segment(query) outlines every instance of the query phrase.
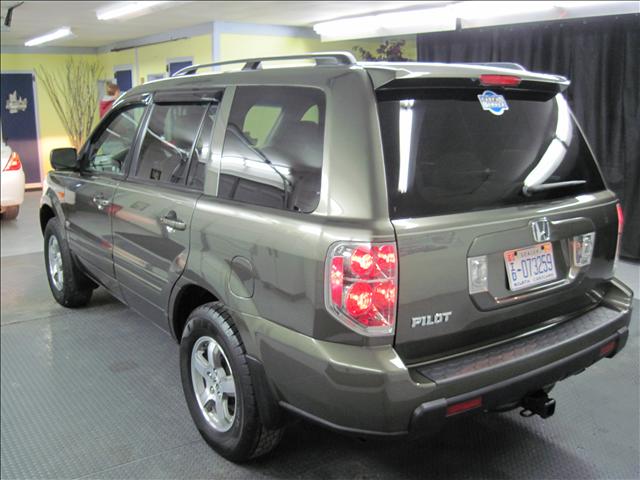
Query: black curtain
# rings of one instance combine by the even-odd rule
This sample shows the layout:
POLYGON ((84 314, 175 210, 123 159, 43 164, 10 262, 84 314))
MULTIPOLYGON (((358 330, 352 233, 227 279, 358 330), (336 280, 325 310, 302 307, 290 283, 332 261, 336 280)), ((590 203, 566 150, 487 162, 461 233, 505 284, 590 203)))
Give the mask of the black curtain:
POLYGON ((533 71, 562 74, 572 82, 566 95, 600 164, 609 188, 615 191, 621 200, 625 217, 625 224, 620 255, 633 260, 640 260, 640 14, 618 16, 462 30, 417 35, 418 60, 429 62, 483 62, 493 61, 516 62, 533 71))

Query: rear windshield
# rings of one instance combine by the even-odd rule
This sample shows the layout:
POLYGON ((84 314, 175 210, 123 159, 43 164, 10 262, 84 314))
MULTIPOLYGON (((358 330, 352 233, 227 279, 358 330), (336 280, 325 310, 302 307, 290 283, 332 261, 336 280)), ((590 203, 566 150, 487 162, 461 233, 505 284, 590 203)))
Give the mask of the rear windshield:
POLYGON ((378 105, 384 152, 391 216, 395 218, 417 217, 487 209, 576 195, 605 189, 594 159, 571 114, 564 98, 558 94, 479 89, 439 90, 383 91, 378 93, 378 105))

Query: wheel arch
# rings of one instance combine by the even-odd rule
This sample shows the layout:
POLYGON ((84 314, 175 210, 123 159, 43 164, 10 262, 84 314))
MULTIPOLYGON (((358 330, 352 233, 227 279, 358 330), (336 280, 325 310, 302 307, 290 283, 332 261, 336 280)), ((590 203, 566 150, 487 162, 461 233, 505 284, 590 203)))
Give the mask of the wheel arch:
POLYGON ((44 233, 45 228, 50 219, 56 216, 56 214, 54 210, 49 204, 45 203, 40 207, 39 214, 39 220, 41 229, 41 233, 45 234, 44 233))
POLYGON ((52 218, 57 217, 64 218, 64 211, 56 193, 50 186, 45 192, 44 190, 40 202, 39 217, 40 227, 43 234, 47 224, 52 218))
POLYGON ((206 303, 220 301, 220 297, 208 289, 195 282, 186 281, 180 282, 175 286, 170 299, 169 312, 169 329, 172 337, 180 344, 183 329, 190 314, 197 307, 206 303))

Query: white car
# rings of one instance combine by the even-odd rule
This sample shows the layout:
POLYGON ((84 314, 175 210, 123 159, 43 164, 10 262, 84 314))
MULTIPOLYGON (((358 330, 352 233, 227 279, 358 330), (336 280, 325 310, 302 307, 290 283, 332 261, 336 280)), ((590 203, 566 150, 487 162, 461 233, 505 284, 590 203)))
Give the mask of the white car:
POLYGON ((12 149, 2 141, 1 145, 0 170, 1 183, 0 196, 0 211, 3 220, 13 220, 18 216, 19 210, 24 198, 25 184, 25 177, 20 158, 17 152, 12 151, 12 149))

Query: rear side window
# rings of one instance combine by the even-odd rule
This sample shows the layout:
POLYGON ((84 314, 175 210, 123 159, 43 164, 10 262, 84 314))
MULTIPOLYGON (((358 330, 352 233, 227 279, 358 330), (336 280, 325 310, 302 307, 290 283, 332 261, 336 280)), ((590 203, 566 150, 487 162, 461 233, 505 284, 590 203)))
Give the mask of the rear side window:
MULTIPOLYGON (((502 95, 508 109, 485 109, 479 98, 486 90, 463 89, 447 91, 412 90, 379 93, 379 111, 387 177, 390 211, 393 218, 417 217, 487 209, 576 195, 603 189, 604 185, 593 157, 573 118, 563 97, 555 94, 496 90, 485 96, 502 95), (534 187, 524 193, 523 185, 534 187)), ((484 107, 492 106, 485 102, 484 107)))
POLYGON ((225 136, 218 192, 219 197, 246 203, 287 210, 308 213, 316 209, 319 200, 323 150, 325 106, 324 93, 318 89, 299 87, 264 86, 260 87, 239 87, 236 91, 225 136), (311 121, 304 117, 307 111, 317 109, 317 114, 311 121))
POLYGON ((137 178, 160 183, 184 184, 188 171, 192 148, 201 123, 208 106, 204 104, 190 104, 186 105, 154 105, 141 147, 136 174, 137 178))

